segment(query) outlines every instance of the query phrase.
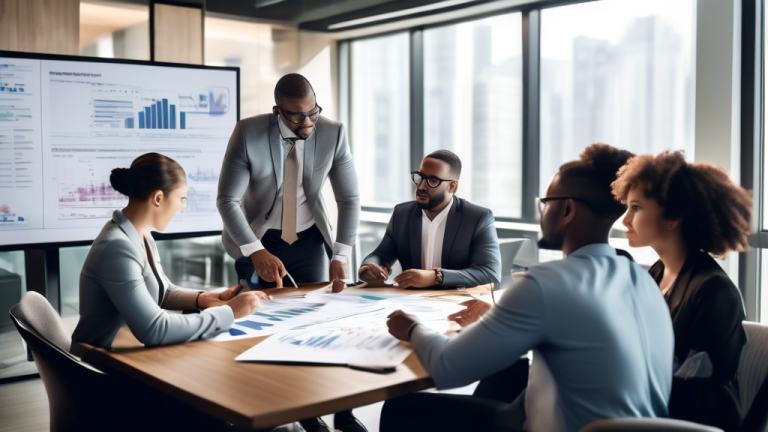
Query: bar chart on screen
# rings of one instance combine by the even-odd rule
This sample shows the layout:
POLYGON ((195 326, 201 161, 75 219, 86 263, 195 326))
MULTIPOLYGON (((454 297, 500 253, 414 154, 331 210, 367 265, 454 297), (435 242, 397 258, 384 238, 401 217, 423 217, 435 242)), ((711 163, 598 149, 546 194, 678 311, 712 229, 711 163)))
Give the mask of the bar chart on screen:
POLYGON ((117 209, 124 207, 127 200, 110 186, 109 177, 111 170, 118 167, 128 167, 135 158, 146 152, 156 152, 172 158, 185 169, 187 184, 187 205, 169 227, 169 232, 184 231, 205 221, 209 230, 219 230, 221 222, 216 209, 217 186, 224 151, 236 119, 236 111, 230 108, 230 89, 226 86, 213 85, 203 76, 196 80, 177 80, 172 70, 160 69, 150 79, 144 74, 131 74, 131 67, 124 65, 99 65, 96 73, 86 73, 69 63, 53 62, 42 67, 42 88, 51 95, 42 104, 43 117, 43 163, 50 175, 45 179, 45 225, 57 228, 83 228, 100 226, 117 209))

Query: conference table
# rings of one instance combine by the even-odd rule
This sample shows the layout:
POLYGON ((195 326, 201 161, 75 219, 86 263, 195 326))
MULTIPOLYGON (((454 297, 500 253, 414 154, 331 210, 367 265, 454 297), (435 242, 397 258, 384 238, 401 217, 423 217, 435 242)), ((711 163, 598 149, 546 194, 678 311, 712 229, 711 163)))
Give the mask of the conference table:
MULTIPOLYGON (((263 337, 223 341, 202 340, 184 344, 156 347, 145 347, 136 340, 127 328, 121 328, 110 351, 80 343, 80 354, 86 362, 105 365, 155 388, 201 411, 242 428, 262 429, 363 406, 434 387, 432 379, 420 363, 414 351, 394 372, 378 373, 335 366, 257 363, 234 361, 235 357, 267 338, 263 337)), ((413 294, 444 301, 462 302, 469 299, 468 293, 488 293, 489 287, 481 286, 461 292, 454 290, 410 290, 393 287, 371 288, 346 288, 345 292, 413 294)), ((289 298, 326 286, 328 282, 312 284, 299 284, 299 289, 291 288, 264 290, 275 298, 289 298)))

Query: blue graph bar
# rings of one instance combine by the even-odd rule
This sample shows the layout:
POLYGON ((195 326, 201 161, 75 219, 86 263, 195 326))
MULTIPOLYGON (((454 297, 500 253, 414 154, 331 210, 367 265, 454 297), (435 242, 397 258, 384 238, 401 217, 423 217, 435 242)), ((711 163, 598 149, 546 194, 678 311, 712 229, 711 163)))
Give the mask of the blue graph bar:
POLYGON ((170 129, 176 129, 176 106, 172 104, 170 106, 170 129))
POLYGON ((275 326, 273 325, 275 324, 264 323, 251 321, 249 320, 243 320, 245 321, 238 322, 238 325, 250 328, 256 330, 261 330, 262 328, 275 326))
POLYGON ((186 129, 185 115, 187 113, 183 112, 180 112, 180 129, 186 129))
POLYGON ((157 107, 155 104, 151 105, 151 127, 152 129, 156 129, 158 127, 157 122, 157 107))
POLYGON ((128 129, 133 129, 134 127, 134 119, 132 118, 125 118, 125 128, 128 129))
POLYGON ((168 130, 169 126, 169 114, 168 103, 168 99, 164 99, 162 100, 163 112, 163 128, 168 130))
POLYGON ((146 129, 150 129, 152 128, 151 121, 152 117, 151 116, 151 112, 150 107, 145 107, 144 112, 145 123, 145 127, 146 129))
POLYGON ((144 117, 144 112, 139 112, 139 127, 140 129, 144 129, 145 128, 144 117))
POLYGON ((155 104, 156 105, 157 121, 157 128, 162 130, 163 126, 162 103, 162 102, 158 100, 155 104))

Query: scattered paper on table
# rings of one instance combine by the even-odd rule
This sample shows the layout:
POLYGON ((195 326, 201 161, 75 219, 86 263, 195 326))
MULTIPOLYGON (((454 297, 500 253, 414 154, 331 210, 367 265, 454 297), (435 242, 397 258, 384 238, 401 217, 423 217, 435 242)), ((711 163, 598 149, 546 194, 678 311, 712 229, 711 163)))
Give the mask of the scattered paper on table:
POLYGON ((389 334, 386 329, 360 328, 343 328, 330 328, 294 330, 276 334, 238 356, 235 360, 240 361, 285 362, 330 364, 385 368, 392 368, 402 363, 413 350, 389 334))

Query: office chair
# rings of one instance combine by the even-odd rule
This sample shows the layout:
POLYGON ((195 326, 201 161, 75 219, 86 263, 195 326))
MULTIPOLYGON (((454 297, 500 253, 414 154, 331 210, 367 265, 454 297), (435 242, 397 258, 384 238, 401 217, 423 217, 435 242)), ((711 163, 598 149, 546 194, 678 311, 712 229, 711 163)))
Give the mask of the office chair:
POLYGON ((623 419, 602 419, 591 422, 580 430, 580 432, 687 432, 723 432, 721 429, 680 420, 656 418, 627 418, 623 419))
POLYGON ((27 292, 19 304, 14 305, 10 311, 10 317, 23 338, 29 346, 45 387, 50 406, 50 428, 51 432, 70 431, 140 431, 153 430, 162 431, 177 430, 181 431, 200 430, 212 431, 233 430, 227 424, 197 411, 186 405, 135 380, 122 376, 118 373, 98 369, 69 353, 71 338, 65 329, 59 316, 43 296, 35 292, 27 292))
POLYGON ((742 411, 745 415, 740 432, 765 432, 768 426, 768 326, 752 322, 743 321, 743 325, 747 335, 747 343, 742 353, 737 373, 742 411))

